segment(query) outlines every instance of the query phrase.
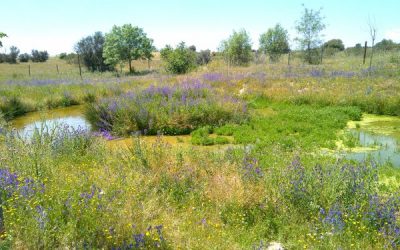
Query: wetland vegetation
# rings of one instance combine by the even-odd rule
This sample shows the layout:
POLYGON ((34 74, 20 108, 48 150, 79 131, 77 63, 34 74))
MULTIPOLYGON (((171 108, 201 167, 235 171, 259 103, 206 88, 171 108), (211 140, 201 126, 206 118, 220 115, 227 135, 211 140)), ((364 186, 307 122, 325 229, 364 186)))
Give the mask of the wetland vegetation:
MULTIPOLYGON (((78 74, 79 66, 58 57, 52 57, 46 62, 32 62, 26 75, 27 63, 0 64, 0 249, 35 249, 267 249, 272 242, 278 242, 286 249, 398 249, 400 245, 400 89, 399 51, 375 51, 373 67, 362 64, 362 55, 353 53, 354 48, 319 55, 317 65, 313 56, 317 50, 301 51, 271 50, 264 46, 264 59, 256 52, 245 53, 245 62, 240 62, 241 56, 230 57, 236 47, 229 43, 240 39, 247 46, 247 32, 236 32, 223 43, 225 52, 196 54, 194 49, 182 43, 176 49, 164 47, 164 57, 157 52, 125 58, 109 48, 107 66, 102 61, 100 67, 118 71, 97 72, 94 64, 78 74), (189 57, 190 67, 182 69, 179 58, 183 54, 189 57), (170 74, 176 66, 181 69, 183 74, 170 74)), ((153 41, 135 27, 149 47, 153 41)), ((281 37, 286 34, 281 26, 276 25, 281 37)), ((273 30, 263 35, 265 42, 273 30)), ((90 37, 81 40, 83 46, 90 37)))

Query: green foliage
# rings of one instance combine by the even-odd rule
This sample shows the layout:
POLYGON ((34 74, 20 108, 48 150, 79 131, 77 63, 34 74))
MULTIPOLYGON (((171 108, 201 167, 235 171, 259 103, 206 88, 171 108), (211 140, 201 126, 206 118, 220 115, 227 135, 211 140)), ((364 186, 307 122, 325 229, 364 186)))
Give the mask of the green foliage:
POLYGON ((315 64, 318 63, 318 59, 314 58, 316 57, 319 58, 317 54, 312 52, 320 46, 322 42, 321 39, 321 32, 325 29, 325 25, 322 20, 324 19, 321 15, 321 9, 317 10, 317 11, 307 8, 303 6, 304 10, 301 18, 297 23, 295 28, 299 35, 295 40, 299 43, 301 49, 305 51, 305 58, 304 56, 305 61, 311 64, 315 64))
POLYGON ((197 64, 199 65, 203 65, 208 64, 211 60, 211 51, 207 49, 208 50, 201 50, 201 51, 197 53, 197 64))
MULTIPOLYGON (((75 50, 81 57, 84 65, 91 71, 106 71, 111 69, 111 67, 105 63, 103 56, 103 52, 105 39, 101 32, 95 32, 94 34, 81 39, 75 46, 75 50)), ((67 57, 66 53, 65 55, 62 55, 63 59, 67 57)))
POLYGON ((20 54, 18 58, 19 62, 28 62, 30 60, 31 56, 29 54, 25 53, 21 54, 20 54))
POLYGON ((44 51, 32 50, 31 54, 31 58, 32 62, 44 62, 48 60, 49 56, 49 55, 47 51, 44 51))
POLYGON ((24 104, 23 104, 19 98, 14 96, 5 100, 3 103, 0 103, 0 110, 4 115, 5 120, 10 120, 14 118, 22 115, 28 112, 28 107, 24 104))
MULTIPOLYGON (((154 78, 134 79, 121 77, 117 86, 114 77, 106 78, 106 74, 87 73, 87 77, 97 78, 87 85, 73 79, 68 84, 27 80, 16 84, 2 83, 0 91, 0 107, 5 111, 22 105, 27 112, 30 104, 36 109, 44 109, 47 102, 54 106, 69 105, 74 100, 80 103, 89 102, 89 113, 97 118, 93 122, 95 129, 103 121, 114 133, 129 134, 137 129, 153 129, 150 134, 161 128, 169 134, 193 131, 191 136, 181 136, 181 143, 175 144, 175 137, 136 137, 132 143, 130 138, 107 141, 83 131, 56 131, 39 128, 31 139, 23 140, 12 135, 0 125, 0 190, 5 230, 1 232, 0 248, 13 249, 127 249, 131 248, 152 249, 206 248, 211 247, 248 249, 263 248, 273 241, 279 241, 285 248, 328 249, 367 249, 398 248, 399 206, 397 193, 400 181, 399 170, 370 163, 358 165, 351 161, 320 153, 320 147, 333 148, 348 120, 360 120, 362 111, 400 115, 400 105, 397 79, 378 69, 376 77, 367 78, 355 71, 356 77, 347 77, 348 70, 356 71, 360 58, 345 57, 344 61, 333 61, 323 67, 315 66, 312 70, 325 72, 319 76, 310 76, 310 68, 275 64, 272 68, 241 69, 228 76, 220 72, 209 73, 207 84, 200 84, 202 78, 183 82, 181 75, 154 83, 154 78), (191 140, 200 145, 225 143, 232 139, 226 136, 232 136, 238 145, 217 148, 185 145, 191 140), (237 100, 235 96, 245 84, 248 91, 242 99, 237 100), (243 99, 248 102, 250 120, 242 104, 243 99), (282 78, 289 71, 293 77, 282 78), (339 76, 331 77, 334 70, 339 76), (15 95, 19 100, 10 100, 15 95), (336 63, 347 67, 339 68, 336 63)), ((357 146, 357 137, 347 137, 346 146, 357 146)), ((27 65, 2 65, 13 69, 19 66, 25 70, 27 65)), ((392 68, 394 64, 381 64, 385 68, 392 68)), ((53 58, 49 63, 60 62, 53 58)), ((54 72, 54 64, 49 64, 54 72)))
POLYGON ((219 126, 229 122, 238 122, 246 118, 246 110, 243 109, 243 103, 239 101, 233 102, 223 101, 223 97, 210 91, 207 85, 192 83, 180 87, 174 86, 165 86, 162 88, 152 86, 141 91, 117 98, 105 98, 89 105, 85 113, 87 119, 92 125, 94 129, 99 130, 111 131, 119 135, 125 135, 139 131, 146 134, 150 134, 154 135, 158 133, 170 135, 188 134, 193 130, 206 125, 215 126, 219 126))
POLYGON ((223 55, 225 60, 228 64, 244 66, 244 65, 248 65, 252 58, 252 52, 250 35, 243 29, 238 32, 233 31, 233 33, 228 39, 221 42, 220 50, 223 55))
MULTIPOLYGON (((345 48, 342 40, 340 39, 332 39, 328 41, 323 44, 323 47, 326 49, 330 48, 333 49, 337 49, 339 51, 343 51, 345 48)), ((360 43, 359 45, 361 46, 360 43)))
MULTIPOLYGON (((0 33, 0 39, 6 37, 8 36, 4 33, 2 32, 1 32, 0 33)), ((3 45, 1 39, 0 41, 0 49, 3 45)))
POLYGON ((260 44, 259 49, 261 51, 265 54, 269 54, 270 60, 274 62, 278 60, 281 55, 282 54, 287 53, 290 51, 289 44, 288 32, 279 24, 275 24, 277 25, 273 28, 269 28, 267 32, 260 35, 259 44, 260 44))
POLYGON ((345 47, 341 39, 331 39, 323 44, 324 52, 325 55, 327 55, 331 56, 340 51, 344 51, 345 47))
POLYGON ((17 47, 13 46, 10 47, 10 52, 8 54, 2 53, 0 55, 0 63, 6 62, 11 64, 15 64, 17 63, 17 59, 20 52, 20 51, 17 47))
POLYGON ((377 50, 386 51, 400 50, 400 44, 397 44, 390 39, 383 39, 383 40, 375 44, 375 46, 374 46, 377 50))
POLYGON ((211 137, 209 135, 213 133, 213 129, 209 126, 205 126, 207 127, 202 127, 191 132, 191 142, 193 145, 197 145, 208 146, 218 144, 226 144, 230 143, 229 139, 223 136, 211 137))
POLYGON ((345 49, 346 54, 350 56, 351 55, 362 55, 364 50, 360 43, 358 43, 353 47, 349 47, 345 49))
POLYGON ((167 72, 178 74, 183 74, 188 72, 196 67, 196 53, 192 50, 187 47, 184 42, 181 42, 174 50, 169 46, 167 46, 160 51, 161 57, 165 63, 165 68, 167 72))
POLYGON ((68 53, 61 53, 59 57, 60 59, 64 60, 69 64, 78 64, 78 55, 76 53, 72 53, 66 54, 68 53))
POLYGON ((203 145, 205 146, 214 144, 214 140, 208 136, 210 135, 208 134, 212 133, 212 131, 211 127, 207 126, 208 127, 203 127, 191 132, 191 143, 195 145, 203 145))
POLYGON ((8 56, 8 63, 12 63, 13 64, 17 63, 17 59, 20 52, 20 51, 17 47, 13 46, 10 47, 10 52, 8 56))
POLYGON ((336 138, 335 131, 342 129, 345 127, 348 120, 360 120, 362 114, 359 108, 353 107, 326 107, 320 108, 307 105, 296 106, 290 105, 281 105, 273 104, 274 109, 278 111, 277 115, 263 117, 257 116, 253 116, 248 123, 241 125, 233 125, 229 124, 216 129, 215 132, 222 135, 233 135, 235 142, 245 144, 250 143, 254 143, 260 140, 267 144, 278 144, 286 150, 294 150, 299 147, 305 148, 320 147, 326 147, 330 148, 334 147, 334 142, 336 138))
POLYGON ((147 38, 146 33, 140 28, 136 26, 132 26, 131 24, 125 24, 122 26, 113 26, 112 30, 105 35, 105 39, 103 55, 106 63, 114 66, 122 63, 127 61, 129 66, 129 70, 131 73, 135 70, 132 67, 132 61, 137 60, 142 58, 151 59, 151 53, 154 49, 151 39, 147 38))

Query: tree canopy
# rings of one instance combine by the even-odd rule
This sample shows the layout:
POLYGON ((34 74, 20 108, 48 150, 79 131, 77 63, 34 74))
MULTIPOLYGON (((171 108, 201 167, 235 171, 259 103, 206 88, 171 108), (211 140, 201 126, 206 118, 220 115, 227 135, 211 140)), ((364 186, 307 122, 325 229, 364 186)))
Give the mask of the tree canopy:
POLYGON ((301 49, 306 51, 304 59, 309 63, 316 63, 315 53, 315 49, 321 45, 322 41, 322 37, 321 32, 325 29, 325 25, 323 22, 324 19, 321 14, 321 9, 317 10, 309 9, 305 7, 303 13, 300 19, 297 23, 295 27, 299 35, 295 40, 299 43, 301 49))
POLYGON ((393 40, 389 39, 383 39, 383 40, 377 43, 376 42, 375 48, 382 51, 389 51, 398 48, 400 48, 400 44, 396 44, 393 40))
POLYGON ((166 71, 177 74, 183 74, 188 72, 192 69, 196 67, 196 54, 193 50, 186 46, 184 42, 182 42, 174 49, 168 45, 160 51, 161 57, 165 62, 165 67, 166 71))
POLYGON ((48 60, 49 56, 49 55, 47 51, 44 51, 32 50, 31 54, 31 58, 32 62, 44 62, 48 60))
POLYGON ((150 55, 154 49, 153 43, 152 39, 147 38, 146 33, 140 28, 136 26, 132 26, 131 24, 125 24, 122 26, 113 26, 112 30, 105 35, 105 39, 103 55, 107 64, 114 65, 119 64, 127 61, 129 65, 129 71, 133 73, 132 61, 144 58, 151 59, 152 56, 150 55))
MULTIPOLYGON (((0 33, 0 39, 5 37, 7 37, 7 35, 5 33, 1 32, 0 33)), ((0 47, 4 46, 2 45, 2 41, 0 40, 0 47)))
POLYGON ((95 32, 94 34, 81 39, 75 46, 75 51, 81 55, 83 63, 90 71, 105 71, 111 68, 109 65, 105 63, 103 56, 103 51, 105 39, 101 32, 95 32))
POLYGON ((230 64, 237 65, 247 65, 251 61, 252 57, 252 50, 251 46, 252 46, 250 37, 246 30, 242 29, 242 30, 238 32, 234 31, 232 35, 228 39, 221 42, 220 50, 224 56, 225 60, 230 64))
MULTIPOLYGON (((331 49, 335 49, 339 51, 343 51, 345 48, 345 47, 342 40, 340 39, 332 39, 324 43, 323 47, 326 49, 331 48, 331 49)), ((360 45, 361 47, 361 44, 360 45)))
POLYGON ((260 44, 259 49, 262 53, 267 54, 269 54, 271 62, 272 61, 276 61, 281 55, 282 54, 287 53, 290 51, 289 47, 289 43, 288 32, 279 24, 275 24, 277 25, 273 28, 269 28, 267 32, 260 35, 259 44, 260 44))

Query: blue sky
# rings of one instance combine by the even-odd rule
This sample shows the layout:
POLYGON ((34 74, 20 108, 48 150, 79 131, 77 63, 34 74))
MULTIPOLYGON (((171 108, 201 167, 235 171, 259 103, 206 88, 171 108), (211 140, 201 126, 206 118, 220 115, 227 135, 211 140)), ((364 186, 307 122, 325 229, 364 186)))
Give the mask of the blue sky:
MULTIPOLYGON (((400 43, 400 0, 333 0, 329 1, 317 0, 288 0, 284 1, 248 0, 242 1, 226 0, 116 0, 1 0, 0 31, 5 32, 8 36, 3 42, 4 47, 0 51, 6 50, 9 46, 14 45, 20 48, 21 52, 28 52, 32 49, 47 50, 53 55, 63 52, 71 52, 75 43, 82 37, 92 34, 96 31, 108 32, 115 25, 121 25, 127 23, 141 27, 154 41, 157 48, 163 47, 167 44, 174 45, 184 40, 189 46, 193 44, 199 49, 207 49, 216 50, 223 39, 229 37, 233 30, 246 29, 251 36, 253 43, 253 48, 257 48, 259 35, 278 22, 287 29, 292 40, 297 36, 294 28, 295 22, 302 15, 302 2, 309 8, 317 9, 321 7, 326 25, 324 40, 335 38, 341 38, 346 46, 352 46, 356 43, 369 40, 367 21, 369 16, 374 20, 378 29, 377 41, 388 37, 400 43)), ((293 49, 297 45, 291 41, 293 49)))

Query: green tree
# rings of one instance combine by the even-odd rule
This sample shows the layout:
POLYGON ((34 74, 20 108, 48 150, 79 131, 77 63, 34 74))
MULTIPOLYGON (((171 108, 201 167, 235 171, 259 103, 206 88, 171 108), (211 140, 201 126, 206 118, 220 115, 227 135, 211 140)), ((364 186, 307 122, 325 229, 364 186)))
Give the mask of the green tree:
POLYGON ((304 11, 300 19, 297 23, 295 27, 299 35, 295 40, 299 42, 300 48, 305 51, 305 58, 304 56, 305 61, 311 64, 319 62, 318 58, 318 54, 316 49, 320 46, 322 42, 321 37, 321 32, 325 29, 325 25, 322 20, 324 19, 321 15, 321 9, 317 10, 307 9, 303 4, 304 11))
POLYGON ((221 42, 220 50, 228 64, 239 65, 246 65, 250 62, 252 58, 252 54, 251 41, 249 34, 243 29, 238 32, 234 31, 232 35, 228 39, 221 42))
MULTIPOLYGON (((0 39, 6 37, 8 36, 4 33, 0 32, 0 39)), ((3 46, 1 40, 0 41, 0 47, 2 47, 3 46)))
POLYGON ((48 52, 46 51, 44 51, 32 50, 31 54, 31 58, 32 62, 46 62, 48 60, 49 56, 48 52))
POLYGON ((338 52, 339 51, 344 51, 345 47, 341 39, 331 39, 323 44, 323 48, 325 52, 324 54, 331 56, 338 52))
POLYGON ((143 43, 143 50, 142 59, 143 59, 147 60, 148 64, 148 69, 150 69, 150 62, 154 55, 153 54, 153 53, 156 49, 153 44, 153 40, 149 38, 146 37, 143 43))
POLYGON ((275 24, 277 25, 273 28, 269 28, 267 32, 260 35, 260 37, 259 42, 260 46, 259 50, 263 53, 265 54, 269 54, 270 60, 273 61, 277 61, 281 55, 282 54, 287 53, 290 51, 289 44, 288 32, 279 24, 275 24))
POLYGON ((203 65, 208 64, 211 60, 211 51, 207 49, 208 50, 201 50, 201 51, 197 53, 197 64, 199 65, 203 65))
POLYGON ((122 26, 113 26, 111 32, 105 35, 105 41, 103 55, 107 64, 114 65, 127 61, 129 66, 129 70, 131 73, 133 72, 132 63, 133 60, 137 60, 145 57, 145 53, 146 49, 149 49, 148 43, 150 41, 145 34, 142 29, 136 26, 132 26, 131 24, 126 24, 122 26))
POLYGON ((12 64, 13 64, 17 63, 17 59, 20 52, 20 51, 17 47, 13 46, 10 47, 10 52, 8 58, 8 62, 12 64))
POLYGON ((186 46, 184 42, 182 42, 174 49, 170 46, 167 45, 165 48, 160 51, 161 57, 165 62, 166 71, 177 74, 183 74, 188 72, 192 69, 196 67, 196 53, 186 46))
MULTIPOLYGON (((326 49, 331 48, 331 49, 335 49, 339 51, 343 51, 345 48, 345 47, 342 40, 340 39, 332 39, 324 43, 323 47, 326 49)), ((361 47, 361 44, 360 45, 361 47)))
POLYGON ((110 65, 106 64, 103 55, 104 46, 105 38, 101 32, 95 32, 94 34, 81 39, 75 46, 75 50, 82 58, 83 64, 91 71, 106 71, 110 69, 110 65))
POLYGON ((27 62, 29 61, 31 56, 28 54, 26 53, 22 53, 24 54, 20 54, 18 58, 20 62, 27 62))
POLYGON ((398 45, 390 39, 383 39, 383 40, 377 43, 376 42, 375 48, 378 50, 385 51, 389 51, 398 48, 400 48, 400 46, 398 45))

